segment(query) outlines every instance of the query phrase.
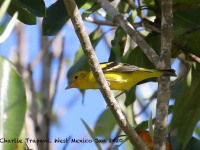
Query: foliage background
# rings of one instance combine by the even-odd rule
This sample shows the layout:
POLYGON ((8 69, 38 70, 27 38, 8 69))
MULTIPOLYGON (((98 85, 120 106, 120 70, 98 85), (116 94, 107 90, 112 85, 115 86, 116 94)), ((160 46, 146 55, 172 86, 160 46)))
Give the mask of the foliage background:
MULTIPOLYGON (((1 34, 5 29, 7 24, 16 10, 19 14, 18 19, 22 22, 16 21, 14 29, 6 41, 0 45, 0 55, 10 60, 16 67, 23 80, 25 86, 28 105, 22 109, 27 108, 27 113, 31 115, 33 123, 26 121, 26 126, 35 127, 21 134, 31 135, 35 134, 35 138, 47 139, 49 136, 52 141, 56 138, 75 138, 79 139, 86 138, 91 138, 89 133, 86 129, 81 118, 86 122, 96 135, 102 138, 115 137, 119 130, 118 126, 114 122, 107 114, 101 117, 102 120, 98 122, 100 114, 107 109, 106 105, 99 91, 89 90, 85 92, 74 89, 66 91, 64 90, 71 75, 79 69, 83 69, 88 67, 80 45, 68 16, 62 0, 59 0, 55 2, 38 0, 33 4, 28 1, 22 0, 17 0, 11 2, 7 11, 9 15, 5 15, 1 21, 1 34), (109 131, 100 130, 108 127, 109 131), (41 35, 57 35, 47 37, 41 35), (62 31, 58 32, 63 25, 62 31), (67 25, 64 24, 68 21, 67 25)), ((176 69, 181 80, 174 87, 172 91, 170 104, 175 104, 172 110, 173 117, 169 121, 170 137, 173 148, 188 149, 195 145, 199 146, 199 103, 199 63, 199 23, 200 19, 198 14, 200 9, 198 0, 194 0, 190 2, 183 0, 175 0, 173 3, 173 14, 174 20, 172 28, 173 33, 172 62, 172 68, 176 69), (196 138, 191 138, 193 134, 196 138)), ((93 1, 84 1, 77 1, 77 5, 81 8, 80 10, 85 16, 90 15, 91 18, 104 21, 112 24, 112 27, 89 23, 90 21, 85 18, 85 25, 89 34, 98 58, 100 62, 108 61, 116 61, 125 62, 136 65, 149 68, 155 68, 144 54, 139 47, 135 47, 135 44, 120 27, 116 27, 115 22, 108 16, 101 16, 106 13, 103 10, 97 11, 100 7, 93 1)), ((150 26, 153 22, 147 23, 141 20, 142 16, 141 11, 151 19, 157 17, 152 26, 159 29, 160 17, 159 1, 146 0, 143 7, 139 7, 136 0, 137 9, 133 9, 128 0, 126 1, 114 1, 113 3, 128 19, 136 27, 138 31, 145 36, 145 40, 152 46, 158 54, 160 50, 160 34, 150 26)), ((123 109, 132 125, 149 119, 150 112, 153 112, 153 117, 155 117, 155 109, 157 84, 153 83, 140 85, 125 97, 125 95, 119 98, 120 105, 123 109), (141 115, 133 118, 133 114, 137 114, 142 111, 141 115), (144 111, 143 109, 146 105, 150 105, 144 111)), ((93 142, 92 144, 50 144, 51 149, 72 149, 76 148, 81 149, 92 149, 97 147, 93 142)), ((118 148, 123 149, 131 148, 127 141, 124 145, 118 148)), ((39 149, 47 149, 48 145, 42 144, 38 146, 39 149)), ((101 144, 103 149, 108 149, 111 145, 107 144, 101 144)), ((37 148, 35 144, 28 146, 37 148)), ((143 126, 138 129, 147 127, 148 126, 143 126)))

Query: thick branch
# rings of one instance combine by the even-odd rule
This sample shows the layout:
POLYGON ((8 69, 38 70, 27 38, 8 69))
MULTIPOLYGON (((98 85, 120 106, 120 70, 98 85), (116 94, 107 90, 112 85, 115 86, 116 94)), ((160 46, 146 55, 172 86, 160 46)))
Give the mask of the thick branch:
POLYGON ((116 21, 124 30, 136 43, 143 51, 153 64, 158 67, 159 57, 156 53, 144 39, 140 33, 134 29, 132 25, 125 19, 123 15, 118 12, 109 2, 110 1, 104 0, 98 0, 99 3, 102 7, 107 13, 109 16, 116 20, 116 21))
POLYGON ((101 91, 106 101, 108 106, 112 112, 119 125, 128 137, 131 143, 135 145, 139 150, 144 150, 148 149, 142 141, 138 136, 129 123, 126 118, 123 114, 109 87, 102 71, 100 67, 95 53, 90 41, 89 37, 83 24, 83 22, 77 6, 74 0, 64 0, 65 5, 69 15, 70 16, 75 29, 77 35, 81 43, 84 52, 87 58, 92 71, 99 85, 101 91))
MULTIPOLYGON (((154 135, 154 150, 165 150, 166 148, 166 139, 167 131, 168 111, 170 95, 170 78, 168 77, 161 77, 160 79, 159 77, 158 92, 158 97, 156 111, 156 119, 154 135)), ((165 69, 170 68, 171 53, 172 37, 171 29, 172 21, 172 0, 163 0, 161 8, 162 12, 161 31, 161 47, 160 62, 159 62, 161 65, 159 69, 165 69)))

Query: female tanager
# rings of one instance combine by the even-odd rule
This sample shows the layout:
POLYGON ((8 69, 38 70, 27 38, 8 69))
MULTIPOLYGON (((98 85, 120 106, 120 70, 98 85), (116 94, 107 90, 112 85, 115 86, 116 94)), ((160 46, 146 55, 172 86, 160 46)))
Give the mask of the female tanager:
MULTIPOLYGON (((111 90, 115 90, 126 91, 128 90, 135 85, 145 80, 145 81, 150 78, 165 76, 176 76, 175 70, 171 69, 162 70, 148 69, 144 68, 140 68, 136 66, 124 63, 106 62, 105 63, 101 63, 100 65, 111 90)), ((71 80, 69 84, 66 88, 67 89, 73 88, 86 89, 98 89, 98 84, 95 79, 93 75, 92 71, 78 71, 77 73, 73 75, 71 80)))

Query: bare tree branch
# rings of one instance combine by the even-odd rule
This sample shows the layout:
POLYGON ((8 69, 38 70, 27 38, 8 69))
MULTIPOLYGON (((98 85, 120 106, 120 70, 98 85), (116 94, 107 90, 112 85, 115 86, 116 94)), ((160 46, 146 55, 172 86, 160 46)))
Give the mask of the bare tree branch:
POLYGON ((103 73, 101 67, 100 69, 99 63, 91 43, 89 37, 83 24, 83 22, 77 6, 74 0, 64 0, 65 5, 69 15, 70 16, 75 29, 77 35, 81 43, 84 52, 87 58, 92 71, 99 85, 101 91, 107 103, 107 104, 114 116, 119 125, 128 137, 131 143, 135 145, 136 146, 138 150, 145 150, 149 149, 146 146, 129 123, 123 113, 114 97, 114 96, 109 87, 103 73))
MULTIPOLYGON (((50 73, 51 61, 52 53, 48 53, 49 48, 48 43, 48 38, 43 36, 42 38, 41 36, 41 43, 42 51, 44 51, 48 52, 46 55, 43 55, 42 60, 41 58, 42 62, 42 82, 41 89, 42 87, 41 95, 42 109, 38 114, 38 125, 37 138, 40 139, 49 139, 50 120, 51 114, 49 114, 50 102, 49 104, 50 92, 49 88, 50 86, 50 82, 51 78, 50 77, 50 73)), ((48 149, 48 143, 42 143, 38 145, 39 149, 48 149)))
POLYGON ((151 61, 154 65, 158 67, 159 57, 156 53, 144 39, 140 33, 134 29, 132 25, 127 21, 125 17, 116 10, 109 2, 110 1, 104 0, 98 0, 98 2, 107 13, 107 14, 115 20, 124 30, 136 43, 143 51, 146 55, 151 61))
MULTIPOLYGON (((26 91, 27 105, 26 119, 25 117, 26 123, 26 137, 32 139, 37 139, 36 133, 35 129, 36 129, 37 120, 36 115, 37 117, 37 108, 35 99, 34 84, 32 78, 32 73, 30 70, 29 65, 28 67, 26 66, 27 62, 27 45, 26 45, 28 42, 26 40, 25 32, 24 27, 22 23, 18 22, 18 23, 15 28, 17 33, 18 38, 17 51, 18 58, 17 67, 20 73, 21 73, 24 80, 25 87, 26 91)), ((38 149, 38 147, 36 143, 27 143, 27 147, 28 146, 36 150, 38 149)))
MULTIPOLYGON (((165 150, 166 148, 166 139, 167 131, 168 111, 170 95, 170 78, 168 77, 161 77, 157 80, 159 81, 158 88, 158 96, 156 110, 156 118, 154 134, 154 150, 165 150)), ((160 68, 158 69, 166 69, 170 68, 171 64, 171 56, 172 36, 171 28, 172 22, 172 0, 162 0, 161 10, 162 10, 161 30, 161 49, 160 60, 159 64, 161 64, 160 68)))

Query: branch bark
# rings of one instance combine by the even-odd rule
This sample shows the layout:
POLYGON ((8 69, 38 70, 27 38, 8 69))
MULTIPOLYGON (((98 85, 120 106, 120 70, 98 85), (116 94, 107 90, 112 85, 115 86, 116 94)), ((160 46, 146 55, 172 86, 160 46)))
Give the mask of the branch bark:
POLYGON ((109 87, 103 73, 101 67, 100 69, 99 63, 91 43, 89 37, 83 24, 83 22, 77 6, 74 0, 64 0, 65 5, 69 15, 70 16, 75 29, 77 35, 81 43, 84 52, 87 58, 92 71, 99 85, 101 92, 104 97, 106 101, 108 106, 112 112, 116 120, 129 139, 132 144, 139 150, 146 150, 148 149, 141 139, 140 139, 135 131, 129 123, 126 118, 123 114, 109 87))
POLYGON ((104 0, 98 0, 98 2, 101 6, 107 13, 110 17, 112 17, 124 30, 136 43, 142 50, 150 60, 153 64, 159 68, 159 57, 156 53, 144 39, 140 33, 134 29, 132 25, 127 21, 125 17, 116 10, 109 2, 110 1, 104 0))
MULTIPOLYGON (((18 59, 17 66, 18 70, 23 77, 26 90, 27 105, 26 120, 25 125, 26 123, 26 137, 30 139, 37 139, 36 131, 35 130, 37 123, 37 117, 36 119, 37 114, 37 110, 35 98, 34 84, 32 78, 32 73, 29 67, 26 68, 27 60, 27 39, 25 35, 24 25, 21 23, 19 21, 15 28, 17 33, 18 40, 17 49, 18 50, 17 53, 18 59)), ((36 143, 27 143, 27 146, 33 148, 34 150, 38 150, 38 147, 36 143)))
MULTIPOLYGON (((162 77, 157 81, 159 81, 158 88, 158 95, 156 111, 156 120, 154 134, 154 150, 165 150, 166 148, 166 139, 167 131, 168 111, 170 95, 170 78, 168 77, 162 77)), ((171 53, 172 37, 171 27, 172 23, 172 0, 162 0, 161 10, 162 10, 161 30, 161 51, 159 64, 161 64, 160 68, 158 69, 166 69, 170 68, 171 53)))

